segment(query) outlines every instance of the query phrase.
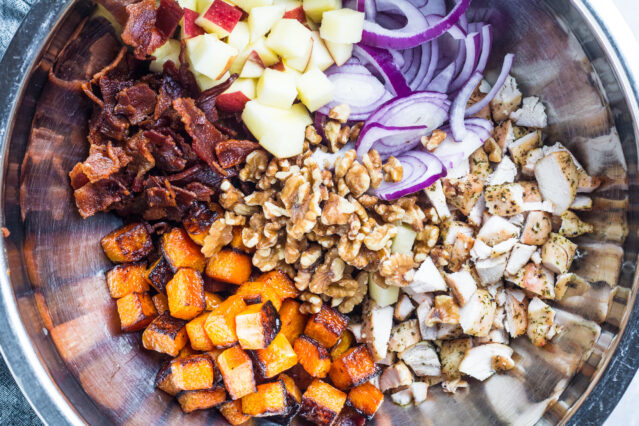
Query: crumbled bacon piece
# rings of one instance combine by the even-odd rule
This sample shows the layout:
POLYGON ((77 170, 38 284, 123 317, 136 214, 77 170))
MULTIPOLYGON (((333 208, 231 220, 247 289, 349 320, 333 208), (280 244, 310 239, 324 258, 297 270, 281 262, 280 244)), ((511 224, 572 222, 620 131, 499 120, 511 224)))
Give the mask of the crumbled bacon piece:
POLYGON ((230 139, 231 140, 220 141, 215 147, 216 154, 221 166, 225 168, 229 168, 243 163, 248 155, 252 152, 260 148, 259 144, 251 141, 230 139))
POLYGON ((116 97, 118 103, 114 108, 114 113, 126 116, 131 123, 135 125, 139 124, 154 112, 156 104, 156 93, 145 83, 140 83, 119 92, 116 97))

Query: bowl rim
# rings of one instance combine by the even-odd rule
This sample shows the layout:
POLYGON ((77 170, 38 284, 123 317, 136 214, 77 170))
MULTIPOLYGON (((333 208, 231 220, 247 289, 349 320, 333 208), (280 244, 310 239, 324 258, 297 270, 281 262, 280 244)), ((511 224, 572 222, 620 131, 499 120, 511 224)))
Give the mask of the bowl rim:
MULTIPOLYGON (((12 375, 23 394, 44 424, 86 424, 47 371, 30 339, 19 313, 16 299, 7 270, 8 266, 4 239, 0 239, 0 248, 4 254, 0 258, 0 322, 7 325, 0 328, 0 351, 12 375)), ((53 2, 39 0, 33 4, 16 31, 0 62, 0 99, 5 99, 12 107, 0 111, 0 164, 7 166, 8 146, 12 132, 11 124, 16 113, 17 103, 21 98, 31 70, 36 66, 35 61, 50 39, 50 35, 73 5, 74 1, 53 2)), ((639 57, 632 53, 639 51, 639 44, 617 8, 596 0, 571 0, 572 5, 578 10, 602 46, 621 87, 634 122, 635 137, 639 142, 639 57)), ((639 325, 639 306, 634 306, 626 314, 619 328, 624 331, 616 337, 589 386, 568 410, 569 419, 563 419, 562 423, 581 424, 582 420, 608 417, 623 395, 611 398, 603 397, 610 386, 625 391, 639 367, 639 356, 625 363, 610 361, 631 348, 639 347, 639 333, 629 333, 629 325, 639 325)), ((634 305, 639 275, 637 271, 633 281, 633 291, 629 303, 634 305)), ((6 171, 6 166, 0 178, 0 184, 4 189, 6 171)), ((5 223, 4 204, 0 210, 0 223, 5 223)))

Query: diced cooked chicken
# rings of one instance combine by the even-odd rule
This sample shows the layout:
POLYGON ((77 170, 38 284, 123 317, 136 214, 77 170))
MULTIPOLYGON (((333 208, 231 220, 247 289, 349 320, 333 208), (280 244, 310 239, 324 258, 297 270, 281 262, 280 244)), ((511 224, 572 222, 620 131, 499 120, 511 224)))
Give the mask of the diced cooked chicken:
POLYGON ((471 210, 481 195, 484 187, 482 180, 477 175, 470 174, 462 178, 446 178, 442 180, 443 190, 448 203, 456 208, 466 216, 470 214, 471 210))
POLYGON ((519 271, 516 276, 507 279, 520 287, 525 289, 545 299, 554 299, 554 276, 552 272, 544 267, 531 262, 519 271))
POLYGON ((521 243, 528 245, 542 245, 547 241, 552 230, 552 225, 549 213, 541 211, 532 211, 528 213, 521 237, 521 243))
POLYGON ((515 139, 513 128, 514 126, 510 120, 506 120, 494 129, 493 134, 493 138, 501 148, 503 152, 506 152, 510 145, 515 139))
POLYGON ((521 170, 524 175, 529 176, 534 176, 534 168, 537 162, 544 156, 542 148, 535 148, 527 153, 525 160, 521 166, 521 170))
POLYGON ((485 285, 496 283, 503 277, 507 263, 508 255, 502 255, 497 257, 480 260, 475 263, 475 268, 482 284, 485 285))
POLYGON ((463 330, 459 324, 439 324, 435 340, 445 340, 454 339, 462 337, 464 333, 463 330))
POLYGON ((420 331, 423 340, 434 340, 437 335, 437 326, 429 326, 426 324, 429 315, 434 305, 434 297, 431 296, 431 298, 423 301, 417 308, 416 313, 419 324, 420 331))
POLYGON ((555 311, 548 305, 538 298, 534 297, 530 302, 528 306, 528 321, 527 334, 532 343, 536 346, 545 346, 548 342, 556 333, 556 327, 554 324, 555 311))
POLYGON ((514 275, 522 268, 526 265, 535 251, 537 247, 533 245, 529 245, 521 243, 517 243, 513 248, 510 255, 506 268, 506 273, 509 275, 514 275))
POLYGON ((421 338, 418 321, 417 319, 411 319, 397 325, 392 328, 388 345, 390 351, 397 352, 401 352, 420 341, 421 338))
POLYGON ((471 298, 460 310, 460 324, 464 333, 473 336, 486 336, 490 330, 492 325, 496 309, 496 304, 493 298, 487 290, 482 289, 478 289, 471 298))
POLYGON ((523 290, 507 289, 506 294, 505 312, 506 312, 505 328, 512 338, 515 338, 525 333, 527 329, 527 307, 528 303, 523 290))
POLYGON ((510 341, 507 331, 503 329, 492 329, 488 334, 488 335, 484 337, 480 337, 476 338, 475 343, 478 344, 499 343, 509 345, 510 341))
POLYGON ((507 119, 518 108, 522 101, 522 94, 518 89, 516 81, 513 77, 509 75, 504 84, 490 104, 492 114, 495 121, 502 121, 507 119))
POLYGON ((504 157, 502 161, 498 165, 495 169, 493 173, 490 174, 486 181, 486 185, 499 185, 507 183, 513 183, 517 174, 517 168, 515 164, 511 161, 509 157, 504 157))
POLYGON ((549 239, 542 247, 541 255, 543 266, 555 273, 560 274, 568 272, 576 253, 577 245, 561 235, 552 232, 549 239))
POLYGON ((403 289, 403 291, 411 297, 411 298, 418 306, 427 301, 432 305, 434 298, 432 294, 430 293, 419 293, 413 292, 409 287, 403 289))
POLYGON ((448 270, 452 272, 459 271, 470 257, 470 252, 474 244, 475 240, 473 237, 464 235, 465 234, 459 234, 453 245, 450 249, 450 258, 448 266, 448 270))
POLYGON ((467 218, 469 224, 475 227, 480 227, 482 223, 483 215, 486 209, 486 204, 485 199, 482 193, 472 208, 467 218))
POLYGON ((538 249, 531 255, 531 261, 536 265, 541 265, 542 260, 541 257, 541 251, 542 250, 538 249))
POLYGON ((459 366, 466 353, 472 346, 472 338, 461 338, 459 339, 443 341, 440 352, 441 362, 441 371, 449 380, 459 378, 461 375, 459 370, 459 366))
POLYGON ((541 128, 545 128, 547 125, 547 117, 544 106, 539 97, 531 96, 523 99, 523 104, 521 108, 511 113, 510 118, 519 126, 541 128))
POLYGON ((512 359, 513 349, 506 345, 497 343, 492 343, 474 347, 468 350, 459 367, 460 372, 464 374, 475 378, 481 381, 485 380, 498 371, 502 365, 506 365, 512 363, 512 359))
POLYGON ((443 191, 441 180, 439 180, 432 185, 424 190, 431 203, 435 209, 439 217, 442 221, 449 217, 450 217, 450 211, 447 205, 445 195, 443 191))
POLYGON ((491 216, 484 224, 477 235, 478 239, 491 246, 514 237, 518 237, 520 229, 515 225, 511 223, 507 220, 499 216, 491 216))
POLYGON ((464 306, 470 299, 477 289, 477 285, 475 279, 469 271, 464 269, 460 271, 446 275, 446 281, 456 299, 460 306, 464 306))
MULTIPOLYGON (((491 256, 493 251, 492 247, 487 244, 480 239, 477 239, 471 250, 471 256, 474 262, 480 259, 485 259, 491 256)), ((505 240, 508 241, 510 240, 505 240)))
POLYGON ((523 187, 524 191, 524 195, 523 195, 525 203, 538 202, 543 201, 542 195, 536 182, 532 181, 519 181, 518 183, 523 187))
POLYGON ((470 155, 469 160, 470 173, 475 176, 476 176, 483 182, 485 181, 492 171, 489 159, 483 147, 479 148, 470 155))
POLYGON ((418 405, 427 400, 428 384, 425 382, 421 382, 415 381, 410 387, 413 399, 415 405, 418 405))
POLYGON ((512 238, 507 240, 506 240, 494 245, 491 250, 491 257, 502 256, 500 255, 508 254, 518 242, 520 240, 517 238, 512 238))
POLYGON ((355 338, 355 340, 359 343, 363 342, 365 340, 363 335, 363 331, 362 329, 363 327, 361 323, 349 322, 347 326, 347 327, 351 332, 355 338))
POLYGON ((574 273, 564 273, 566 274, 561 274, 556 277, 555 292, 555 300, 561 300, 565 297, 579 296, 584 294, 592 288, 586 280, 574 273))
POLYGON ((591 176, 586 173, 582 168, 578 172, 578 178, 577 193, 591 193, 595 190, 601 185, 602 181, 599 177, 595 176, 591 176))
POLYGON ((392 306, 380 307, 370 299, 364 309, 363 320, 363 334, 368 347, 375 361, 381 360, 385 358, 388 350, 388 343, 392 327, 394 310, 392 306))
POLYGON ((404 293, 400 296, 398 301, 395 305, 394 312, 394 316, 395 320, 399 321, 403 321, 407 319, 411 315, 415 309, 415 307, 408 295, 404 293))
POLYGON ((453 296, 447 295, 437 295, 435 298, 435 302, 434 306, 429 313, 426 319, 426 326, 431 327, 437 324, 450 324, 454 325, 459 324, 459 306, 454 300, 453 296))
POLYGON ((564 151, 559 151, 550 154, 538 161, 535 167, 535 175, 541 192, 544 199, 553 202, 553 213, 559 215, 569 208, 576 196, 577 184, 577 169, 570 154, 564 151))
POLYGON ((581 220, 573 211, 567 210, 561 216, 561 226, 559 230, 559 234, 565 237, 573 238, 584 234, 594 232, 594 226, 581 220))
POLYGON ((393 365, 396 361, 396 356, 395 352, 389 351, 388 350, 386 357, 383 359, 376 362, 381 365, 389 366, 393 365))
POLYGON ((444 392, 454 394, 456 393, 458 389, 468 388, 469 386, 468 382, 460 378, 449 380, 442 382, 442 388, 444 392))
POLYGON ((447 290, 446 282, 435 265, 431 257, 429 255, 424 262, 420 266, 415 273, 413 281, 409 287, 414 292, 419 293, 441 291, 447 290))
POLYGON ((439 376, 441 373, 441 366, 439 358, 433 345, 426 341, 422 341, 405 350, 399 354, 400 359, 413 370, 414 373, 418 376, 439 376))
POLYGON ((486 186, 484 194, 486 202, 486 206, 489 213, 495 215, 509 217, 521 213, 523 210, 523 196, 524 190, 522 186, 517 183, 510 183, 506 184, 486 186))
POLYGON ((533 131, 522 136, 510 144, 508 148, 514 162, 517 166, 522 167, 526 163, 529 153, 533 150, 541 147, 541 135, 539 131, 533 131))
POLYGON ((405 386, 410 386, 413 381, 413 375, 407 365, 400 361, 385 369, 381 375, 380 380, 380 390, 383 392, 405 386))
POLYGON ((393 393, 391 395, 391 400, 396 404, 402 406, 410 405, 413 401, 413 396, 411 388, 407 388, 393 393))
POLYGON ((571 210, 584 211, 591 210, 593 205, 593 201, 590 197, 581 195, 577 195, 574 200, 570 207, 571 210))
POLYGON ((442 227, 441 234, 443 244, 448 245, 453 245, 459 234, 463 234, 467 236, 473 236, 474 231, 473 231, 472 227, 464 222, 458 221, 452 221, 448 222, 442 227))

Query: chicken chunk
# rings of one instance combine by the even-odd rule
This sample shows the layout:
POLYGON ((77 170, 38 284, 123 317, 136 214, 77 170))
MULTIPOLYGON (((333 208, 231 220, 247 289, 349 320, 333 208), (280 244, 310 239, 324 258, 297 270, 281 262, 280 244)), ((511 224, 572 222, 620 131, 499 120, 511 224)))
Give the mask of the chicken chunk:
POLYGON ((518 237, 520 229, 515 225, 511 223, 507 220, 499 216, 491 216, 484 224, 477 234, 477 238, 487 244, 492 246, 508 239, 518 237))
POLYGON ((448 203, 458 209, 463 215, 468 216, 482 193, 484 186, 482 180, 476 175, 470 174, 462 178, 446 178, 442 180, 443 190, 448 203))
POLYGON ((456 299, 460 306, 464 306, 470 299, 477 289, 477 285, 473 276, 468 270, 462 270, 457 272, 448 274, 446 276, 446 281, 456 299))
POLYGON ((506 330, 513 339, 527 332, 527 309, 528 303, 523 290, 508 289, 506 292, 506 301, 504 306, 505 308, 506 317, 504 325, 506 330))
POLYGON ((408 348, 399 354, 400 359, 413 370, 417 376, 439 376, 441 373, 441 366, 439 358, 435 349, 431 343, 424 341, 422 341, 408 348))
POLYGON ((544 106, 539 97, 531 96, 523 99, 523 104, 521 108, 511 113, 510 118, 519 126, 541 128, 545 128, 547 125, 547 117, 544 106))
POLYGON ((511 114, 517 110, 522 101, 522 94, 518 89, 516 80, 512 76, 508 76, 504 84, 490 104, 492 114, 495 121, 502 121, 507 119, 511 114))
POLYGON ((419 382, 415 381, 410 387, 410 390, 412 394, 413 400, 415 405, 418 405, 425 401, 426 401, 428 393, 428 384, 425 382, 419 382))
POLYGON ((434 297, 431 296, 431 298, 423 301, 417 308, 416 313, 419 324, 420 331, 423 340, 434 340, 437 335, 437 326, 429 326, 426 324, 431 311, 434 305, 434 297))
POLYGON ((545 299, 554 299, 554 276, 552 272, 544 267, 533 262, 529 262, 524 268, 520 269, 516 276, 512 277, 508 277, 508 281, 512 282, 518 286, 545 299))
POLYGON ((475 378, 482 381, 485 380, 501 369, 506 369, 509 365, 511 368, 514 364, 511 358, 513 353, 513 349, 503 344, 492 343, 474 347, 468 350, 460 364, 459 369, 461 373, 475 378))
POLYGON ((394 310, 392 306, 380 307, 370 299, 364 309, 363 320, 364 320, 362 332, 368 347, 376 362, 385 358, 388 351, 388 344, 392 327, 392 322, 394 310))
POLYGON ((504 157, 503 159, 489 176, 486 181, 486 185, 499 185, 507 183, 513 183, 518 171, 516 166, 509 157, 504 157))
POLYGON ((534 148, 526 154, 525 160, 521 166, 521 170, 524 175, 529 176, 534 176, 534 168, 537 162, 544 156, 542 148, 534 148))
POLYGON ((403 321, 407 319, 411 315, 415 309, 415 307, 412 302, 409 296, 405 293, 400 296, 398 301, 395 305, 394 312, 394 318, 399 321, 403 321))
POLYGON ((402 406, 407 406, 413 402, 413 394, 411 388, 407 388, 390 394, 392 402, 396 404, 402 406))
POLYGON ((540 148, 542 143, 540 131, 534 131, 524 135, 510 144, 508 148, 514 162, 517 166, 522 167, 524 166, 527 160, 529 153, 535 149, 540 148))
POLYGON ((431 257, 429 255, 424 262, 420 266, 415 273, 413 281, 410 285, 409 288, 416 293, 443 291, 447 290, 446 282, 435 265, 431 257))
POLYGON ((432 185, 424 190, 429 199, 431 203, 435 209, 441 221, 449 217, 450 217, 450 211, 446 202, 446 198, 443 190, 441 180, 439 180, 432 185))
POLYGON ((593 201, 591 197, 581 195, 577 195, 574 200, 570 207, 571 210, 583 211, 587 211, 592 209, 593 205, 593 201))
POLYGON ((469 214, 467 219, 469 224, 475 227, 480 227, 482 223, 483 215, 486 209, 486 204, 485 199, 482 192, 482 194, 472 208, 469 214))
POLYGON ((523 210, 524 199, 523 198, 524 190, 522 186, 517 183, 508 183, 504 184, 487 186, 485 190, 484 195, 486 202, 486 206, 489 213, 494 215, 506 217, 512 216, 521 213, 523 210))
POLYGON ((449 380, 458 378, 462 375, 459 370, 459 366, 466 353, 472 346, 472 338, 461 338, 459 339, 443 341, 440 352, 441 362, 441 372, 449 380))
POLYGON ((459 324, 459 306, 455 301, 453 297, 449 295, 437 295, 435 298, 435 303, 433 307, 426 318, 426 326, 431 327, 440 324, 449 324, 454 325, 459 324))
POLYGON ((555 289, 555 300, 561 300, 565 297, 570 297, 583 295, 591 289, 590 284, 583 278, 573 273, 567 273, 557 275, 555 289))
POLYGON ((452 221, 446 223, 442 228, 441 232, 441 236, 443 244, 448 245, 453 245, 459 234, 463 234, 467 236, 472 237, 474 233, 473 229, 469 225, 464 222, 460 221, 452 221))
POLYGON ((561 226, 559 230, 559 234, 565 237, 573 238, 584 234, 594 232, 594 226, 581 220, 574 212, 567 210, 561 216, 561 226))
POLYGON ((506 270, 507 275, 514 275, 522 268, 526 265, 535 251, 537 247, 533 245, 529 245, 520 243, 517 243, 513 248, 507 263, 506 270))
POLYGON ((534 297, 528 305, 528 311, 527 315, 528 321, 527 334, 532 343, 536 346, 545 346, 548 342, 556 333, 556 327, 554 324, 555 311, 548 305, 538 298, 534 297))
POLYGON ((539 246, 542 245, 547 241, 552 229, 552 225, 549 213, 541 211, 529 211, 522 233, 521 240, 522 244, 539 246))
POLYGON ((541 254, 543 266, 555 273, 560 274, 566 273, 570 268, 576 252, 577 245, 561 235, 555 233, 551 233, 549 240, 543 245, 541 254))
POLYGON ((480 260, 475 263, 475 268, 483 286, 496 283, 503 277, 506 268, 508 257, 507 255, 502 255, 497 257, 480 260))
POLYGON ((460 323, 464 333, 473 336, 486 336, 490 330, 493 322, 496 309, 496 304, 494 299, 487 290, 482 289, 478 289, 471 298, 460 310, 460 323))
POLYGON ((413 376, 410 370, 405 363, 400 361, 385 369, 381 375, 380 380, 380 390, 383 392, 405 386, 410 386, 413 382, 413 376))
POLYGON ((553 213, 560 216, 564 211, 568 209, 575 199, 577 187, 577 169, 570 154, 564 151, 559 151, 550 154, 538 161, 535 167, 535 175, 541 192, 544 199, 553 202, 553 213))
POLYGON ((515 141, 514 126, 510 120, 506 120, 494 129, 493 133, 493 137, 504 153, 508 149, 510 144, 515 141))
POLYGON ((388 345, 390 350, 394 352, 401 352, 420 341, 421 338, 418 321, 417 319, 412 319, 396 325, 392 329, 388 345))

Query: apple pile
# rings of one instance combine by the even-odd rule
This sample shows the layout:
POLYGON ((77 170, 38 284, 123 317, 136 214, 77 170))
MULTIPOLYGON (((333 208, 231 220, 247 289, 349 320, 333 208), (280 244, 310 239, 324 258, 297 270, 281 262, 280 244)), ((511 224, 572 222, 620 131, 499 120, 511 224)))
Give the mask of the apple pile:
MULTIPOLYGON (((249 130, 265 149, 278 158, 288 158, 302 153, 306 126, 313 123, 309 112, 314 112, 332 100, 334 87, 323 71, 334 65, 341 66, 352 56, 353 45, 361 40, 364 22, 364 13, 342 7, 342 0, 178 0, 184 11, 180 34, 185 43, 189 64, 201 89, 206 90, 225 82, 232 73, 240 76, 216 101, 218 108, 231 112, 242 112, 242 118, 249 130)), ((179 40, 170 40, 154 52, 150 70, 161 73, 164 62, 169 61, 179 64, 180 44, 179 40)))

